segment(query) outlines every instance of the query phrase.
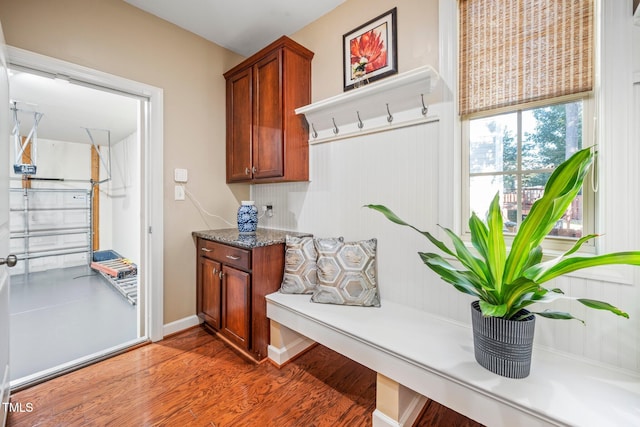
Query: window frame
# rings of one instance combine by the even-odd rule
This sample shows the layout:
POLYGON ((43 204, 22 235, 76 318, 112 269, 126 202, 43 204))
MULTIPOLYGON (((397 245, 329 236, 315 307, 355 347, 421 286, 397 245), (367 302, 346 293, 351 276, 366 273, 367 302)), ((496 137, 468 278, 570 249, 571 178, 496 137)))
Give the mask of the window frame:
MULTIPOLYGON (((461 171, 462 175, 461 182, 461 221, 460 228, 463 240, 470 242, 470 230, 467 222, 471 215, 470 200, 470 181, 471 177, 470 166, 470 124, 471 120, 496 116, 511 113, 519 113, 518 117, 524 111, 577 101, 582 101, 582 147, 595 146, 595 119, 596 103, 592 92, 565 96, 474 113, 460 118, 461 132, 461 171)), ((583 184, 583 236, 597 233, 598 216, 597 167, 595 161, 583 184)), ((556 236, 547 236, 542 244, 543 251, 548 254, 556 255, 568 251, 579 238, 556 236)), ((583 244, 578 253, 589 254, 595 254, 597 250, 596 239, 591 239, 583 244)), ((518 152, 521 153, 522 142, 521 135, 520 120, 518 120, 518 133, 517 137, 518 152)), ((515 233, 505 233, 505 240, 508 247, 513 240, 515 233)), ((522 173, 521 168, 512 172, 522 173)))

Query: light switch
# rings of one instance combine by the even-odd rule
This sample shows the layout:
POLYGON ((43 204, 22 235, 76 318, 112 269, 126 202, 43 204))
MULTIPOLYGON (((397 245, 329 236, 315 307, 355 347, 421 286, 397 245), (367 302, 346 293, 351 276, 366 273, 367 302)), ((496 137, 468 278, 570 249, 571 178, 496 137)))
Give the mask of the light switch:
POLYGON ((181 185, 176 185, 175 188, 175 200, 181 200, 179 201, 185 200, 185 190, 183 186, 181 185))
POLYGON ((175 182, 179 182, 186 183, 188 180, 188 173, 187 169, 183 169, 178 168, 174 169, 174 180, 175 182))

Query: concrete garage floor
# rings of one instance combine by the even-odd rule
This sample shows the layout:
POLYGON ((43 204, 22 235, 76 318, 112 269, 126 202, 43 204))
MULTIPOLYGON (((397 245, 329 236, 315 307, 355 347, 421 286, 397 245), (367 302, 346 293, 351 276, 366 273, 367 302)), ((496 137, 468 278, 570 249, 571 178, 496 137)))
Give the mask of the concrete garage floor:
POLYGON ((102 277, 87 266, 80 266, 12 276, 10 286, 10 377, 13 388, 18 383, 29 382, 35 377, 40 377, 57 369, 77 363, 83 359, 138 340, 137 306, 132 305, 102 277))

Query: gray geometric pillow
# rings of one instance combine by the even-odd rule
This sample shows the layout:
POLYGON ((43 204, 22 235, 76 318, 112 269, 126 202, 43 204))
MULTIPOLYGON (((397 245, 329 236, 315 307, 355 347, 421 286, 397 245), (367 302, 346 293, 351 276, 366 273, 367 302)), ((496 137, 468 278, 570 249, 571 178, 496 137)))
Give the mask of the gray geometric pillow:
POLYGON ((374 238, 369 240, 354 242, 345 242, 334 239, 314 239, 315 248, 318 254, 317 263, 317 286, 311 298, 311 302, 347 305, 380 307, 380 300, 377 283, 377 260, 376 256, 377 240, 374 238))
POLYGON ((283 279, 280 290, 280 292, 290 294, 312 294, 316 287, 316 280, 317 276, 316 269, 316 262, 317 256, 312 237, 295 237, 286 235, 285 267, 283 279))

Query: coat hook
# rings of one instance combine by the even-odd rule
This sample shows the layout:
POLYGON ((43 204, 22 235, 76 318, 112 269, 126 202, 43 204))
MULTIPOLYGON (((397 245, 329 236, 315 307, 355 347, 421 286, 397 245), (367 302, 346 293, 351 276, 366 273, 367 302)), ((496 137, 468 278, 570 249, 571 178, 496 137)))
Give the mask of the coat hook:
POLYGON ((311 125, 312 130, 312 134, 313 138, 317 138, 318 137, 318 133, 315 129, 313 122, 311 125))
POLYGON ((333 132, 336 136, 339 132, 339 128, 337 126, 334 118, 332 118, 334 129, 333 128, 333 132))
POLYGON ((364 125, 360 117, 359 112, 360 111, 357 111, 358 125, 357 125, 359 129, 361 129, 365 126, 364 125))
POLYGON ((425 106, 424 99, 424 95, 422 94, 421 93, 422 110, 421 109, 422 115, 426 116, 428 112, 428 108, 429 107, 425 106))
POLYGON ((387 102, 386 107, 388 115, 387 120, 390 123, 392 123, 393 119, 393 117, 390 112, 389 108, 389 104, 387 102))

